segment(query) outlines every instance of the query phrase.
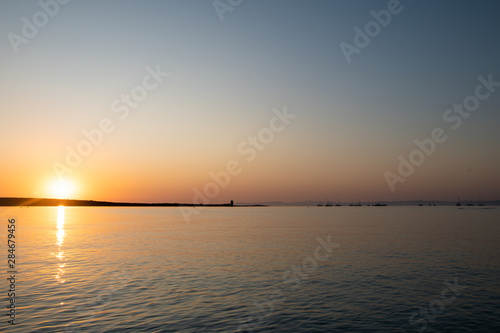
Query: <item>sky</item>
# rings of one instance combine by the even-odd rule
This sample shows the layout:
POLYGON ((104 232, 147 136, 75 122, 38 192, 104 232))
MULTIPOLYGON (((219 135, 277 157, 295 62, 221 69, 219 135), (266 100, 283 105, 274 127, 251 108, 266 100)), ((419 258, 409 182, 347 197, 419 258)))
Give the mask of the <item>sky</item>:
POLYGON ((219 0, 138 1, 52 0, 27 1, 1 0, 0 5, 0 197, 59 197, 113 201, 206 203, 284 201, 329 201, 464 200, 500 200, 500 113, 500 3, 496 1, 391 1, 219 0))

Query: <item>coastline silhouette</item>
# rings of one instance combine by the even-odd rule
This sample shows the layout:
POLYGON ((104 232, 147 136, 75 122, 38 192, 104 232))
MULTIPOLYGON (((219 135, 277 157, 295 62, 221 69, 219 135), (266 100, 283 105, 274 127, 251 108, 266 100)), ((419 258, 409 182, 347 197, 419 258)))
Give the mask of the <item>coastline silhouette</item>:
POLYGON ((99 201, 91 200, 62 199, 44 198, 17 198, 5 197, 0 199, 0 206, 23 206, 27 207, 32 206, 87 206, 104 206, 127 207, 125 206, 134 207, 231 207, 246 206, 244 207, 253 206, 267 206, 265 205, 234 205, 233 199, 228 203, 213 204, 173 203, 142 203, 120 202, 99 201))

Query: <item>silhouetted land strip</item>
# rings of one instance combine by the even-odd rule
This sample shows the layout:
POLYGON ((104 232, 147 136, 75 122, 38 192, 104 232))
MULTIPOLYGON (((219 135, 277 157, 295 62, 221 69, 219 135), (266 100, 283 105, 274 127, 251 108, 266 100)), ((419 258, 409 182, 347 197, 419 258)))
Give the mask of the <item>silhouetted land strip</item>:
POLYGON ((139 203, 117 202, 98 201, 90 200, 53 199, 41 198, 0 198, 0 206, 74 206, 92 206, 115 207, 230 207, 267 206, 265 205, 232 205, 232 203, 216 204, 197 204, 175 203, 139 203))
MULTIPOLYGON (((126 207, 231 207, 231 203, 215 204, 162 203, 137 203, 84 200, 57 199, 37 198, 24 198, 0 197, 0 206, 81 206, 126 207)), ((290 203, 274 201, 275 202, 262 202, 244 203, 237 205, 235 203, 234 207, 257 207, 280 206, 316 206, 316 202, 311 201, 295 202, 290 203)), ((423 204, 421 201, 396 201, 384 203, 383 205, 394 206, 418 206, 422 203, 422 206, 427 206, 427 203, 423 204)), ((500 206, 500 200, 483 201, 475 206, 500 206)), ((456 206, 456 202, 448 201, 432 201, 433 205, 442 206, 456 206)), ((358 204, 364 206, 377 206, 377 204, 364 202, 358 204)), ((341 202, 334 206, 350 206, 350 203, 341 202)), ((473 206, 471 205, 463 205, 466 206, 473 206)), ((335 209, 333 206, 331 209, 335 209)))

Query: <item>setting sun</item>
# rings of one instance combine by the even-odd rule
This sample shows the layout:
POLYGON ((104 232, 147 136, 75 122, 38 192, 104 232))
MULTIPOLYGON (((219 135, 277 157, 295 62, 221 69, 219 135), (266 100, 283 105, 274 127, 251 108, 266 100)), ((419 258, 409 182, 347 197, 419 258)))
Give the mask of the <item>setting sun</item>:
POLYGON ((64 179, 65 180, 55 180, 50 186, 49 191, 51 196, 58 199, 67 199, 73 196, 75 192, 75 188, 74 183, 68 180, 64 179))

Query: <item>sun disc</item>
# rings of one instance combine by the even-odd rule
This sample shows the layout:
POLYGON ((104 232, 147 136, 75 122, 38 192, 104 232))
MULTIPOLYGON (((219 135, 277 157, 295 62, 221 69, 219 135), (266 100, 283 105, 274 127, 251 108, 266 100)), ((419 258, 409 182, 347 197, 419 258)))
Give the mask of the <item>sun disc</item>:
POLYGON ((60 199, 69 198, 74 192, 74 187, 73 183, 67 180, 55 180, 51 187, 51 194, 57 198, 60 199))

